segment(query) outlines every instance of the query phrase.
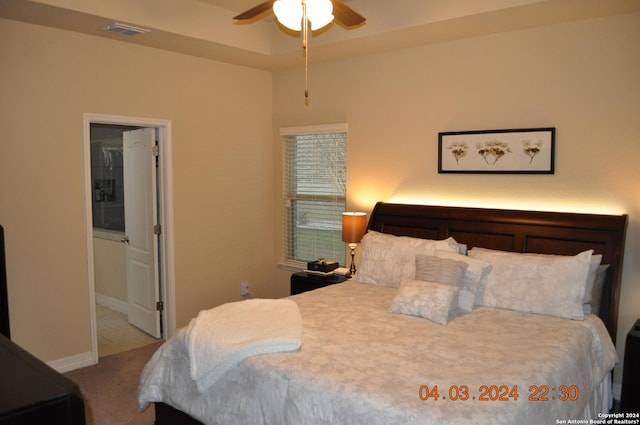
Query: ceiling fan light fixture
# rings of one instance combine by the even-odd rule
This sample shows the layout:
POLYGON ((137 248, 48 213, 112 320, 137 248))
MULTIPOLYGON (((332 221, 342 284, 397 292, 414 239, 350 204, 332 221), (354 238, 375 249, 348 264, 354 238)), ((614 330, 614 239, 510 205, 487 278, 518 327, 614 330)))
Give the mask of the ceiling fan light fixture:
POLYGON ((311 23, 311 29, 316 30, 322 28, 332 22, 334 18, 333 11, 333 5, 331 0, 306 0, 307 8, 308 18, 311 23))
POLYGON ((302 27, 302 22, 303 12, 302 5, 300 0, 276 0, 273 5, 273 10, 279 22, 286 27, 294 31, 301 31, 302 27))
POLYGON ((307 13, 307 17, 311 24, 311 29, 315 31, 327 25, 332 22, 334 18, 333 13, 333 5, 331 0, 276 0, 273 5, 273 10, 279 22, 286 27, 294 31, 302 31, 304 7, 302 2, 306 3, 307 13))

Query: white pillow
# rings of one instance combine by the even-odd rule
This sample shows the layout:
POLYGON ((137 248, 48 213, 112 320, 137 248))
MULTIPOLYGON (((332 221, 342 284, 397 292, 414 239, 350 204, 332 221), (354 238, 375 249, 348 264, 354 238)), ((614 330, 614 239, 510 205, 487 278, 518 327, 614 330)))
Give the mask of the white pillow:
POLYGON ((584 319, 583 302, 590 262, 593 250, 589 250, 573 256, 526 254, 474 248, 469 251, 469 256, 489 262, 492 267, 486 286, 479 288, 477 299, 479 305, 502 308, 525 312, 579 320, 584 319))
POLYGON ((438 241, 432 240, 386 234, 373 231, 369 231, 362 239, 360 263, 356 275, 357 282, 389 287, 398 287, 402 278, 414 279, 415 275, 415 257, 420 254, 433 255, 436 249, 448 251, 457 252, 458 248, 457 244, 453 238, 438 241))
POLYGON ((583 300, 583 304, 590 304, 592 297, 592 293, 595 283, 598 268, 599 268, 602 259, 602 255, 598 254, 599 255, 592 255, 589 266, 589 270, 587 279, 586 283, 585 292, 583 300))
MULTIPOLYGON (((593 277, 594 283, 592 287, 590 301, 583 304, 583 310, 585 314, 592 314, 599 315, 600 311, 602 295, 607 275, 607 271, 610 265, 606 264, 602 264, 598 266, 594 276, 593 277)), ((590 269, 590 275, 588 279, 587 290, 589 287, 589 282, 592 277, 590 269)))
POLYGON ((425 281, 420 281, 408 279, 403 279, 400 284, 398 293, 391 303, 389 310, 390 312, 421 317, 443 325, 447 324, 451 308, 458 293, 458 288, 448 285, 425 281))
POLYGON ((478 288, 483 281, 485 286, 491 269, 491 264, 485 261, 452 252, 440 250, 435 250, 435 256, 437 257, 465 262, 467 266, 460 288, 458 300, 459 308, 465 311, 472 311, 475 304, 476 293, 478 292, 478 288))

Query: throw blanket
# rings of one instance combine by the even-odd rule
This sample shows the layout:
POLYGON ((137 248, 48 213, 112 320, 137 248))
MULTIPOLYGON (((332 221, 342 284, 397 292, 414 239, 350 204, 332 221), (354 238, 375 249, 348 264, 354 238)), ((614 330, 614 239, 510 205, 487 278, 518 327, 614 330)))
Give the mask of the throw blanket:
POLYGON ((190 373, 200 392, 204 392, 230 369, 245 359, 260 354, 295 351, 301 347, 302 323, 300 312, 297 305, 294 301, 286 299, 273 300, 269 299, 255 299, 229 303, 207 310, 201 311, 196 318, 192 319, 187 329, 186 340, 190 363, 190 373))

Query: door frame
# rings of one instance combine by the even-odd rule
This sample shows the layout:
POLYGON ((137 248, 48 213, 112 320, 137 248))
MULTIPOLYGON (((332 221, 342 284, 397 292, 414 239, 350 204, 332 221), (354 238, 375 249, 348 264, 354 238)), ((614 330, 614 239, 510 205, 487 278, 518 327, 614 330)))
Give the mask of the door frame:
POLYGON ((160 291, 164 307, 162 318, 163 339, 168 339, 175 331, 176 326, 175 303, 175 273, 173 215, 172 135, 171 120, 88 113, 83 113, 85 207, 88 281, 88 291, 90 334, 91 340, 91 362, 95 365, 98 361, 98 347, 97 324, 95 304, 96 297, 95 288, 95 276, 93 240, 92 195, 90 141, 90 125, 94 123, 146 127, 153 127, 157 129, 159 142, 158 142, 160 158, 157 173, 158 195, 160 204, 158 222, 162 229, 159 239, 160 250, 159 255, 160 267, 158 271, 160 280, 160 291))

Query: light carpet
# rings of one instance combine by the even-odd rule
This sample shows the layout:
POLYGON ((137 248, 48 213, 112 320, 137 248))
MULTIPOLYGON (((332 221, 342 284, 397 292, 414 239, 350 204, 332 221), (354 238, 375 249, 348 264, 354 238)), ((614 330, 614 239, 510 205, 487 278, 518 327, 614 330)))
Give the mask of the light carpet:
POLYGON ((139 377, 146 363, 163 341, 100 358, 98 364, 66 373, 65 376, 77 383, 84 398, 87 425, 153 425, 155 418, 153 406, 149 406, 144 412, 138 412, 136 396, 139 377))

